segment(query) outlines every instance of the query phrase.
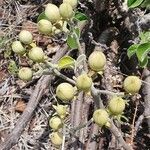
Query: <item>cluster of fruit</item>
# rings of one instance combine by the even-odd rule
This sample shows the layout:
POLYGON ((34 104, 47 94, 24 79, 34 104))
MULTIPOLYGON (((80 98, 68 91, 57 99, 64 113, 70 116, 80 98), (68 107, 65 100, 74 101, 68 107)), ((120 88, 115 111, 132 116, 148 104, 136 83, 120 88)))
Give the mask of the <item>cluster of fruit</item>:
POLYGON ((54 108, 56 112, 54 114, 52 118, 50 118, 49 123, 49 125, 53 131, 50 135, 50 139, 52 143, 55 147, 59 147, 62 143, 63 139, 62 129, 64 124, 63 122, 68 113, 68 108, 70 108, 66 105, 59 105, 59 103, 56 107, 56 105, 53 105, 53 109, 54 108))
MULTIPOLYGON (((45 14, 46 18, 47 19, 42 19, 37 23, 37 27, 40 33, 47 35, 56 34, 63 31, 66 32, 68 32, 69 31, 66 26, 67 26, 67 21, 73 17, 74 13, 74 9, 76 8, 78 1, 76 0, 63 0, 63 2, 59 7, 59 8, 55 5, 50 3, 46 6, 44 14, 45 14)), ((33 36, 30 32, 26 30, 22 30, 19 35, 19 40, 13 42, 12 45, 12 51, 21 56, 27 53, 28 58, 34 62, 39 62, 37 63, 44 62, 45 55, 41 47, 34 46, 34 47, 31 46, 33 41, 33 36)), ((29 81, 32 79, 33 73, 31 68, 27 67, 24 67, 20 69, 18 74, 19 78, 25 81, 29 81)))
MULTIPOLYGON (((70 84, 66 82, 59 84, 56 89, 56 95, 63 103, 69 102, 74 99, 75 94, 77 89, 81 91, 87 92, 91 89, 92 83, 92 78, 87 75, 87 73, 83 73, 77 77, 76 82, 76 86, 74 87, 70 84)), ((65 105, 59 105, 54 107, 56 111, 57 115, 57 116, 52 117, 49 122, 50 127, 55 131, 51 133, 50 137, 51 141, 55 146, 59 146, 62 144, 63 138, 63 134, 59 131, 58 130, 62 129, 63 125, 63 121, 67 113, 67 106, 65 105)), ((88 63, 91 69, 95 71, 99 71, 103 69, 105 65, 106 61, 105 55, 101 52, 99 51, 95 51, 89 56, 88 63), (99 62, 95 61, 95 56, 96 58, 96 59, 100 60, 99 62)))
MULTIPOLYGON (((56 90, 56 96, 61 100, 64 102, 66 102, 71 101, 74 97, 76 92, 75 88, 71 84, 67 83, 62 83, 59 85, 58 86, 56 90)), ((104 67, 106 63, 106 58, 104 54, 102 52, 98 51, 94 51, 89 57, 88 60, 88 64, 90 68, 94 71, 99 72, 97 71, 103 70, 104 67)), ((91 89, 92 83, 92 78, 87 75, 89 74, 85 73, 83 73, 77 77, 76 81, 76 85, 77 89, 82 91, 87 92, 91 89)))
POLYGON ((67 21, 68 21, 73 17, 74 13, 74 9, 76 8, 78 1, 76 0, 63 0, 63 2, 59 7, 59 8, 55 5, 50 3, 46 6, 44 14, 45 14, 46 18, 39 21, 37 25, 38 27, 39 32, 46 35, 52 35, 57 34, 63 31, 64 32, 68 32, 69 30, 67 28, 67 21))
MULTIPOLYGON (((34 62, 44 62, 45 55, 42 49, 43 48, 41 48, 37 46, 32 47, 33 41, 33 36, 30 32, 26 30, 22 30, 19 34, 19 40, 13 42, 12 44, 12 48, 13 52, 21 56, 26 55, 30 58, 29 59, 33 61, 34 62)), ((22 67, 19 71, 18 75, 20 79, 25 80, 23 81, 28 81, 32 79, 33 73, 31 68, 27 67, 22 67)))
MULTIPOLYGON (((77 90, 87 92, 91 90, 91 87, 93 83, 91 77, 89 77, 87 73, 83 73, 77 77, 76 82, 76 86, 74 87, 70 84, 66 82, 59 84, 56 89, 56 95, 62 102, 67 103, 73 100, 76 94, 77 90)), ((108 104, 108 109, 100 109, 96 110, 93 114, 93 118, 94 122, 100 126, 105 126, 103 125, 109 126, 109 121, 110 115, 113 116, 117 116, 122 114, 125 108, 126 101, 120 97, 115 97, 111 98, 108 104)), ((63 121, 68 113, 68 106, 66 105, 56 105, 58 106, 53 106, 56 111, 55 115, 50 119, 49 124, 53 131, 50 135, 51 142, 56 146, 60 146, 62 143, 63 139, 63 135, 61 132, 64 123, 63 121)), ((19 41, 14 41, 12 45, 12 49, 16 54, 20 55, 24 55, 32 42, 33 38, 32 34, 28 31, 24 30, 20 32, 19 37, 19 41)), ((88 59, 88 65, 90 69, 96 72, 98 72, 105 69, 104 68, 106 63, 106 58, 104 54, 104 53, 99 50, 98 50, 91 53, 88 59)), ((134 76, 128 76, 124 81, 123 85, 125 92, 133 94, 138 93, 141 87, 141 81, 138 77, 134 76)), ((44 62, 44 57, 45 55, 41 47, 32 47, 28 52, 28 57, 34 62, 44 62)), ((26 81, 31 80, 33 74, 31 69, 27 67, 24 67, 19 70, 19 74, 18 75, 21 79, 26 81)))
MULTIPOLYGON (((54 110, 55 108, 55 113, 49 121, 49 125, 53 131, 50 135, 50 139, 53 144, 58 147, 62 144, 63 140, 63 136, 62 131, 64 124, 64 120, 68 113, 69 106, 65 103, 71 102, 74 98, 77 92, 77 90, 86 92, 90 91, 93 83, 92 78, 88 74, 84 72, 77 77, 75 81, 75 88, 70 84, 66 82, 59 84, 56 89, 56 94, 57 98, 61 100, 65 105, 56 105, 58 106, 53 105, 54 110)), ((37 26, 40 33, 47 35, 49 35, 67 30, 66 25, 67 21, 72 18, 74 14, 74 10, 77 5, 77 0, 63 0, 63 3, 58 7, 53 4, 48 4, 44 12, 47 19, 42 19, 38 22, 37 26)), ((42 48, 36 46, 32 46, 33 40, 33 35, 28 31, 24 30, 19 33, 19 40, 12 43, 12 50, 17 54, 21 56, 26 54, 32 62, 40 63, 44 63, 45 55, 42 48)), ((122 114, 125 108, 126 101, 121 97, 115 96, 109 100, 108 104, 107 109, 97 109, 93 114, 93 118, 94 122, 100 126, 109 126, 110 116, 117 116, 122 114)), ((91 53, 88 59, 88 66, 92 71, 97 72, 104 70, 106 63, 106 58, 104 54, 100 49, 91 53)), ((128 76, 124 81, 123 85, 124 89, 127 93, 133 94, 138 93, 141 87, 141 81, 138 77, 134 76, 128 76)), ((27 81, 31 80, 33 75, 32 69, 28 67, 24 67, 19 70, 18 75, 21 80, 27 81)))
MULTIPOLYGON (((109 115, 113 116, 117 116, 122 114, 125 108, 126 101, 120 97, 115 96, 114 98, 113 96, 113 98, 109 100, 108 107, 108 111, 104 109, 99 109, 94 112, 93 117, 94 122, 100 126, 104 126, 105 125, 109 127, 110 123, 109 122, 109 115)), ((140 79, 136 76, 129 76, 124 80, 123 84, 124 90, 128 93, 133 94, 138 93, 140 89, 142 84, 140 79)))

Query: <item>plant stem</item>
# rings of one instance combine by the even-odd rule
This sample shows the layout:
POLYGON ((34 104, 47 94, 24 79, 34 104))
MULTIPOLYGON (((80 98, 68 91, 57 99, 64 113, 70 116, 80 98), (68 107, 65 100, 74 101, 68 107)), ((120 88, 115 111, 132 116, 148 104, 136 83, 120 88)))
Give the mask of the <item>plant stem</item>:
POLYGON ((111 95, 124 96, 124 92, 119 92, 117 93, 106 90, 98 90, 98 93, 103 94, 104 94, 108 95, 106 94, 111 95))
POLYGON ((74 80, 69 78, 61 73, 60 72, 57 68, 56 70, 56 67, 51 63, 46 61, 46 64, 50 67, 52 68, 53 72, 54 73, 56 73, 54 74, 65 80, 74 85, 76 84, 74 80))

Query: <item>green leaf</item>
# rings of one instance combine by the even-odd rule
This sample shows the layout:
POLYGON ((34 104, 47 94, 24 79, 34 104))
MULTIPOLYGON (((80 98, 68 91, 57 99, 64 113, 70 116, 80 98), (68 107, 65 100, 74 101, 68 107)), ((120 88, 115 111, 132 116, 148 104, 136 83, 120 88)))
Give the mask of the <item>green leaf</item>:
POLYGON ((128 0, 127 3, 128 7, 129 7, 137 0, 128 0))
POLYGON ((10 73, 14 75, 16 75, 18 72, 18 68, 15 61, 11 60, 10 61, 8 67, 9 74, 10 73))
POLYGON ((132 45, 128 48, 127 53, 128 57, 131 58, 131 56, 135 54, 139 45, 140 44, 134 44, 132 45))
POLYGON ((139 65, 144 68, 147 66, 148 62, 148 57, 146 56, 144 60, 141 62, 139 62, 139 65))
POLYGON ((150 42, 150 31, 146 31, 148 32, 141 32, 139 36, 141 40, 140 43, 145 43, 150 42))
POLYGON ((46 18, 45 12, 43 12, 38 16, 37 21, 38 22, 43 19, 44 19, 48 20, 47 16, 46 18))
POLYGON ((72 49, 77 49, 78 47, 77 40, 76 42, 76 37, 72 35, 68 35, 67 42, 68 46, 72 49))
POLYGON ((74 67, 75 61, 72 57, 69 56, 65 56, 61 58, 58 62, 58 67, 61 69, 66 68, 70 68, 74 67))
POLYGON ((76 12, 75 15, 75 19, 80 20, 78 21, 88 20, 88 18, 85 14, 80 12, 76 12))
POLYGON ((130 8, 134 8, 139 6, 144 0, 128 0, 127 3, 128 7, 130 8))
POLYGON ((86 55, 85 54, 81 54, 81 56, 80 54, 76 60, 75 65, 75 69, 74 69, 76 73, 78 67, 81 65, 83 65, 83 62, 86 61, 86 55))
POLYGON ((138 58, 139 61, 142 62, 143 62, 150 50, 150 43, 142 43, 144 44, 140 44, 137 49, 136 54, 138 58))

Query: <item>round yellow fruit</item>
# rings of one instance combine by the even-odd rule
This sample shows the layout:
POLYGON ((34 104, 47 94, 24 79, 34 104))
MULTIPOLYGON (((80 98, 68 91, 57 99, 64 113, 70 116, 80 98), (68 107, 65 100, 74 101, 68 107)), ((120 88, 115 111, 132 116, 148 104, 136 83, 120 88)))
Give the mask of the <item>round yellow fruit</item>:
POLYGON ((71 8, 75 8, 77 6, 78 2, 78 0, 63 0, 63 3, 68 3, 73 7, 71 8))
POLYGON ((22 30, 19 34, 19 39, 22 43, 27 44, 31 44, 33 40, 33 38, 32 34, 28 31, 26 30, 22 30))
POLYGON ((92 85, 92 79, 89 77, 88 76, 86 73, 85 73, 81 74, 81 75, 77 77, 76 84, 77 88, 81 90, 86 91, 90 90, 90 89, 92 85))
POLYGON ((31 69, 27 67, 24 67, 20 69, 18 74, 19 78, 25 81, 28 81, 32 79, 33 74, 31 69))
POLYGON ((141 87, 142 83, 140 79, 136 76, 129 76, 124 80, 123 85, 123 86, 126 92, 133 94, 138 93, 141 87))
POLYGON ((59 85, 58 86, 56 90, 56 96, 61 100, 65 102, 67 102, 73 99, 74 97, 74 88, 71 84, 67 83, 62 83, 59 85))
POLYGON ((61 133, 57 132, 52 132, 50 135, 50 139, 52 143, 53 145, 54 143, 54 146, 58 147, 59 145, 60 147, 63 141, 63 135, 61 133))
POLYGON ((14 41, 12 44, 12 50, 17 54, 21 55, 25 54, 26 50, 25 49, 20 41, 14 41))
POLYGON ((52 26, 51 22, 45 19, 43 19, 39 21, 37 25, 39 32, 44 33, 42 34, 49 35, 52 31, 52 26))
POLYGON ((73 15, 73 10, 70 4, 66 3, 64 3, 60 5, 59 9, 60 15, 61 15, 63 19, 70 19, 73 15))
POLYGON ((123 110, 124 112, 125 106, 125 100, 124 100, 120 97, 114 97, 109 101, 108 108, 111 113, 111 114, 116 115, 122 114, 123 110))
POLYGON ((28 53, 30 59, 34 61, 35 62, 43 62, 44 60, 44 53, 42 49, 43 48, 38 47, 34 47, 29 51, 29 55, 28 53))
POLYGON ((45 14, 46 16, 49 20, 50 21, 53 23, 54 23, 60 20, 60 16, 59 9, 56 5, 50 3, 48 4, 47 5, 45 10, 45 14))
POLYGON ((49 120, 49 124, 50 126, 53 130, 57 130, 62 127, 62 121, 59 117, 55 116, 53 117, 49 120))
POLYGON ((104 69, 104 67, 106 63, 106 58, 104 54, 105 53, 103 53, 99 51, 95 51, 93 52, 92 52, 88 59, 88 64, 90 68, 94 71, 98 72, 104 69))
POLYGON ((102 127, 103 126, 108 122, 109 118, 109 116, 107 112, 105 112, 107 111, 103 109, 99 109, 95 111, 93 115, 93 119, 96 124, 102 127))

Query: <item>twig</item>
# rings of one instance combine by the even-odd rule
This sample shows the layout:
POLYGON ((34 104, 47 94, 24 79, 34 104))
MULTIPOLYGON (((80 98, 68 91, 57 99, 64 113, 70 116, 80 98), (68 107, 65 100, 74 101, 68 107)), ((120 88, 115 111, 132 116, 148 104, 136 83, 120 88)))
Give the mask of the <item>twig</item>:
MULTIPOLYGON (((82 118, 84 111, 83 113, 83 108, 85 104, 84 103, 84 92, 80 92, 77 97, 78 100, 73 102, 72 105, 73 108, 74 106, 73 110, 74 108, 74 112, 72 111, 71 117, 73 121, 73 125, 72 123, 73 126, 78 126, 81 122, 81 120, 86 122, 87 120, 86 118, 82 118)), ((83 143, 78 146, 76 142, 75 148, 76 146, 78 150, 83 149, 83 145, 85 141, 84 138, 84 134, 83 134, 85 129, 81 130, 83 131, 80 131, 77 133, 76 134, 79 138, 80 143, 83 143)), ((87 69, 85 62, 83 61, 81 65, 79 66, 78 67, 75 73, 76 78, 78 76, 83 72, 81 71, 86 71, 87 69)), ((79 38, 75 32, 76 41, 78 48, 79 55, 85 54, 85 47, 81 47, 81 45, 79 41, 79 38)))
POLYGON ((111 95, 124 96, 124 92, 119 92, 117 93, 106 90, 98 90, 98 93, 102 94, 111 95))
POLYGON ((130 142, 132 146, 133 144, 133 143, 135 132, 135 127, 134 127, 136 115, 137 114, 137 110, 138 106, 137 108, 138 105, 136 101, 136 105, 134 114, 132 123, 131 128, 132 126, 131 135, 131 142, 130 142))
POLYGON ((126 143, 118 129, 114 124, 112 120, 110 123, 111 123, 111 127, 109 129, 114 135, 119 142, 125 150, 133 150, 131 146, 126 143))
POLYGON ((140 126, 143 121, 144 117, 144 114, 143 114, 140 116, 139 117, 135 124, 135 136, 138 131, 140 126))
POLYGON ((61 150, 65 150, 65 144, 66 132, 66 125, 64 123, 63 130, 63 140, 61 148, 61 150))
POLYGON ((86 150, 96 150, 97 148, 97 142, 95 138, 97 138, 98 134, 98 131, 99 127, 95 124, 94 123, 91 131, 90 136, 87 143, 86 148, 86 150))

